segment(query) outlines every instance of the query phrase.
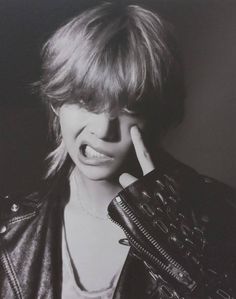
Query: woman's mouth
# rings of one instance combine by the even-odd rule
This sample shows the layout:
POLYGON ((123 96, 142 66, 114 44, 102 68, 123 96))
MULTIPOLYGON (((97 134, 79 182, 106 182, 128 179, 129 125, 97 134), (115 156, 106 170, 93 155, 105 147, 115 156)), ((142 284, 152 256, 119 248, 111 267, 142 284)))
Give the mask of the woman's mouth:
POLYGON ((102 152, 98 150, 100 149, 95 149, 89 145, 87 144, 85 144, 81 146, 81 152, 84 157, 88 159, 101 160, 110 160, 113 158, 103 153, 102 152))

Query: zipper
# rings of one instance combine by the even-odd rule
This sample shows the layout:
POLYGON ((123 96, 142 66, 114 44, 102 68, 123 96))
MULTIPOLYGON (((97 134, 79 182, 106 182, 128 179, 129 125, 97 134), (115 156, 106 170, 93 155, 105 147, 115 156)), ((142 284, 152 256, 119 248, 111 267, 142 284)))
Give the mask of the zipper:
POLYGON ((17 279, 14 271, 11 266, 7 253, 3 250, 2 254, 0 257, 0 261, 2 262, 2 266, 9 280, 9 282, 13 290, 13 291, 18 299, 22 299, 23 298, 22 295, 17 279))
POLYGON ((183 284, 192 292, 197 286, 196 282, 192 279, 187 271, 176 261, 164 250, 161 246, 150 234, 142 225, 135 215, 125 202, 123 202, 121 197, 117 196, 115 199, 116 201, 122 209, 129 217, 137 227, 140 231, 147 239, 158 251, 159 255, 167 262, 165 263, 159 259, 147 249, 138 243, 127 231, 123 226, 110 217, 113 222, 122 228, 122 229, 127 236, 130 242, 137 250, 145 255, 156 265, 164 271, 170 276, 174 278, 179 282, 183 284))

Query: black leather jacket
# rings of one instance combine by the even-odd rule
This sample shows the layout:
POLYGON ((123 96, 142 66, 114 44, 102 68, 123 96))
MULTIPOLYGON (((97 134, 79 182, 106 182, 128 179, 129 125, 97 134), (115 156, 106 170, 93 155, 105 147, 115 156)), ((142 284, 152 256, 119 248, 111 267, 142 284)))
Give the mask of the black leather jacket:
MULTIPOLYGON (((61 245, 63 213, 65 202, 68 197, 68 182, 63 174, 58 179, 43 191, 26 196, 6 196, 1 198, 0 203, 0 298, 5 299, 30 299, 61 298, 62 264, 61 245)), ((230 188, 206 177, 200 176, 190 168, 172 159, 162 164, 162 168, 178 170, 182 179, 195 182, 192 187, 193 198, 198 198, 198 202, 193 202, 193 209, 206 232, 209 240, 212 244, 212 254, 211 258, 221 265, 222 272, 227 273, 234 281, 236 276, 236 268, 235 264, 236 258, 236 211, 235 192, 230 188)), ((145 299, 160 298, 154 295, 155 281, 150 275, 143 263, 130 252, 124 266, 113 299, 145 299)), ((229 298, 220 296, 217 298, 229 298)))

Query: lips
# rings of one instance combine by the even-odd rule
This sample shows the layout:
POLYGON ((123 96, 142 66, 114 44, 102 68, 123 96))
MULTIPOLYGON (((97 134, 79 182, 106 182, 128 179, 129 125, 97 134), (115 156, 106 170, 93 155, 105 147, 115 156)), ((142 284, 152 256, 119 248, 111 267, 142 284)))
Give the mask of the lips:
POLYGON ((90 145, 86 144, 83 144, 81 147, 81 152, 83 156, 87 159, 96 160, 110 160, 113 158, 107 154, 101 149, 95 148, 90 145))

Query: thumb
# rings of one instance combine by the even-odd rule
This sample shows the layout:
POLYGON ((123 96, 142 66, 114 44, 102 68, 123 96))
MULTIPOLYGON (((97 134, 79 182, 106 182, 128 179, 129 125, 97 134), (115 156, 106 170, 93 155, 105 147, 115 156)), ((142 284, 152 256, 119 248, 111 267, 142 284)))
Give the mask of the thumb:
POLYGON ((120 183, 123 188, 125 188, 129 185, 133 183, 137 180, 137 178, 127 173, 124 173, 120 175, 119 180, 120 183))

